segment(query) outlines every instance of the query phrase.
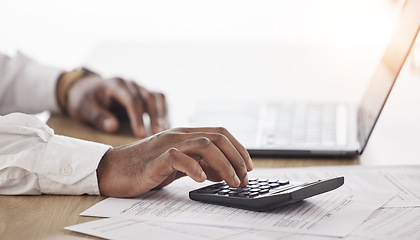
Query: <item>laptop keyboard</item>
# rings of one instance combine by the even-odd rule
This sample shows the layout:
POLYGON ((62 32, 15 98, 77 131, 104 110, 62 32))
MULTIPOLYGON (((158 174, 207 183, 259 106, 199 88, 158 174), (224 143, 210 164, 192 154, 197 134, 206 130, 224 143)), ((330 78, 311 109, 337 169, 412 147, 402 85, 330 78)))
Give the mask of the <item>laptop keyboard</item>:
POLYGON ((347 120, 345 106, 338 107, 332 104, 315 104, 297 103, 295 104, 272 104, 268 105, 263 114, 263 120, 260 128, 261 138, 260 140, 262 145, 267 147, 281 145, 304 145, 308 146, 315 145, 327 146, 340 145, 346 145, 346 140, 345 131, 336 132, 338 128, 345 128, 343 121, 347 120))

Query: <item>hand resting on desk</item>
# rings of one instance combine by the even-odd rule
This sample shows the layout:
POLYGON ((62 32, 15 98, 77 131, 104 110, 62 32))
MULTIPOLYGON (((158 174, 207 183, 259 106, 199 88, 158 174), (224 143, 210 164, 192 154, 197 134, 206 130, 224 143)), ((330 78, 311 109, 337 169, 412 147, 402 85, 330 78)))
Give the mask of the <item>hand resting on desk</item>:
POLYGON ((163 187, 180 177, 187 175, 196 181, 201 182, 207 179, 214 181, 224 180, 232 187, 246 186, 248 182, 247 171, 252 171, 253 163, 246 149, 224 128, 177 128, 162 132, 145 139, 120 147, 109 150, 102 158, 97 169, 99 188, 102 195, 117 197, 135 197, 152 189, 163 187))
POLYGON ((148 114, 150 118, 151 132, 154 134, 169 128, 167 105, 165 97, 162 93, 150 91, 132 81, 127 81, 120 78, 115 78, 105 79, 96 74, 90 74, 75 81, 66 92, 67 104, 65 108, 68 113, 73 119, 90 124, 100 130, 111 133, 117 131, 121 120, 128 119, 135 136, 141 138, 147 137, 147 133, 143 121, 143 114, 148 114))

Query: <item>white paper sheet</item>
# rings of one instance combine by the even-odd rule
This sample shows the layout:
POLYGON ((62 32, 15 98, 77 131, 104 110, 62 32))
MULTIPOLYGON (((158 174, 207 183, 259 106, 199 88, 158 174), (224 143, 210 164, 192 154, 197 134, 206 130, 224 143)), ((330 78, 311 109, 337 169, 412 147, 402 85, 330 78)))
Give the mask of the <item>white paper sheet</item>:
MULTIPOLYGON (((349 191, 344 188, 310 198, 302 202, 267 212, 256 212, 202 203, 193 201, 188 198, 188 192, 205 184, 198 184, 187 178, 183 178, 161 190, 149 192, 135 199, 107 198, 81 214, 87 216, 107 217, 123 215, 135 216, 136 220, 155 221, 168 221, 195 224, 203 224, 215 226, 226 226, 300 233, 342 237, 347 235, 364 221, 374 211, 385 204, 391 198, 390 194, 349 191)), ((254 176, 265 177, 277 171, 260 170, 254 176)), ((308 174, 301 172, 306 176, 308 174)))
MULTIPOLYGON (((256 212, 196 202, 190 200, 186 198, 174 197, 178 194, 183 192, 179 189, 173 189, 173 191, 168 190, 156 191, 142 199, 136 199, 137 201, 126 208, 122 208, 125 203, 124 199, 119 199, 111 198, 98 204, 98 208, 92 208, 82 214, 87 215, 94 215, 99 216, 101 212, 108 216, 108 213, 118 209, 124 215, 130 215, 139 220, 152 221, 165 221, 194 224, 202 224, 216 226, 225 226, 288 232, 295 232, 309 234, 336 236, 342 237, 347 235, 359 225, 374 211, 386 202, 389 198, 382 195, 376 195, 367 196, 363 194, 346 193, 340 192, 324 194, 303 202, 285 207, 277 210, 266 212, 256 212)), ((119 214, 113 214, 115 217, 119 214)))
POLYGON ((393 194, 397 196, 385 205, 387 207, 409 207, 420 206, 420 165, 414 166, 342 166, 320 167, 293 168, 273 169, 256 169, 255 174, 259 175, 264 174, 269 178, 278 178, 293 179, 297 181, 308 181, 312 179, 333 177, 336 176, 345 176, 345 184, 341 187, 350 191, 362 191, 367 193, 372 192, 385 192, 393 194))
MULTIPOLYGON (((177 239, 190 240, 202 239, 205 240, 213 239, 234 240, 253 240, 257 239, 264 240, 272 240, 277 239, 286 240, 290 239, 309 240, 330 240, 338 238, 309 235, 302 235, 291 233, 277 232, 235 228, 227 228, 171 223, 142 221, 126 217, 116 217, 84 223, 68 227, 66 229, 108 239, 124 240, 139 239, 139 236, 146 238, 166 237, 173 240, 177 239)), ((383 208, 379 209, 367 219, 364 223, 348 236, 340 239, 365 240, 381 240, 420 239, 420 207, 414 207, 412 208, 383 208)))
MULTIPOLYGON (((169 239, 174 240, 178 239, 187 240, 199 240, 221 239, 228 240, 230 237, 243 236, 253 232, 255 230, 232 228, 228 228, 193 225, 189 225, 176 223, 160 222, 144 221, 123 217, 113 217, 89 222, 67 227, 66 229, 86 234, 109 239, 122 240, 155 239, 158 235, 160 239, 169 239)), ((291 235, 286 233, 279 233, 283 235, 291 235)))
MULTIPOLYGON (((301 181, 305 181, 336 176, 345 176, 345 183, 343 187, 328 194, 352 191, 354 192, 363 191, 366 198, 369 193, 388 192, 396 196, 386 204, 387 208, 381 208, 376 211, 362 224, 345 239, 375 240, 390 239, 420 239, 420 207, 402 207, 406 206, 420 206, 420 166, 394 166, 386 167, 346 166, 332 167, 288 168, 280 169, 258 169, 252 172, 250 176, 269 178, 286 178, 301 181)), ((175 214, 187 205, 177 205, 173 202, 185 201, 188 191, 200 186, 187 179, 182 179, 159 192, 180 191, 172 196, 166 194, 161 201, 156 201, 150 196, 149 207, 140 207, 140 215, 129 215, 138 211, 138 201, 144 201, 150 195, 154 195, 158 192, 152 192, 142 196, 142 199, 116 199, 110 198, 85 211, 83 215, 106 216, 111 216, 115 215, 120 217, 94 221, 69 227, 67 229, 105 238, 112 239, 136 239, 140 236, 144 237, 169 236, 173 239, 190 239, 192 235, 195 240, 198 236, 202 239, 222 239, 226 240, 247 239, 300 239, 304 240, 311 239, 317 240, 336 239, 335 237, 308 235, 286 232, 258 230, 247 228, 217 227, 191 224, 145 221, 139 220, 151 216, 153 209, 156 216, 152 219, 159 219, 168 214, 175 214), (169 212, 162 210, 166 208, 169 212)), ((339 220, 333 223, 330 228, 347 224, 347 218, 343 221, 339 220)), ((210 205, 204 208, 216 215, 214 208, 210 205)), ((316 200, 327 194, 323 194, 310 200, 316 200)))

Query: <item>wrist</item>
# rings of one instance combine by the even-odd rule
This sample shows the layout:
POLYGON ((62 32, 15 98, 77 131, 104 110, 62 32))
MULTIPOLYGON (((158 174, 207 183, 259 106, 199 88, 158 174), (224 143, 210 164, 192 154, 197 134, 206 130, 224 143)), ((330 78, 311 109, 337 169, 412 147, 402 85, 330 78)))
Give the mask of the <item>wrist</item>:
POLYGON ((112 196, 112 190, 109 189, 109 187, 114 185, 113 176, 113 170, 114 166, 112 166, 116 159, 115 152, 115 150, 111 148, 106 152, 105 153, 99 163, 96 170, 97 179, 99 190, 101 195, 110 196, 112 196))
POLYGON ((72 85, 76 83, 78 81, 89 75, 93 74, 96 75, 95 73, 90 71, 90 70, 83 68, 79 68, 72 71, 61 74, 57 82, 56 89, 56 95, 58 104, 63 111, 66 112, 67 106, 67 100, 68 92, 72 85))

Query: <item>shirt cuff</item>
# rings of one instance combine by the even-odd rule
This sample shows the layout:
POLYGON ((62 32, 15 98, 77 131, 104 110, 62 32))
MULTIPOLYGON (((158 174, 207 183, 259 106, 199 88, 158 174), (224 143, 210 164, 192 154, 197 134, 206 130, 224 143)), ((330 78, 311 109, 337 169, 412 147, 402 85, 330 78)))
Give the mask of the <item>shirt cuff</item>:
POLYGON ((39 175, 39 184, 41 192, 47 194, 64 194, 75 195, 88 194, 99 195, 100 193, 96 174, 96 170, 100 161, 105 153, 111 148, 111 146, 58 135, 54 135, 49 141, 45 149, 37 171, 39 175))

